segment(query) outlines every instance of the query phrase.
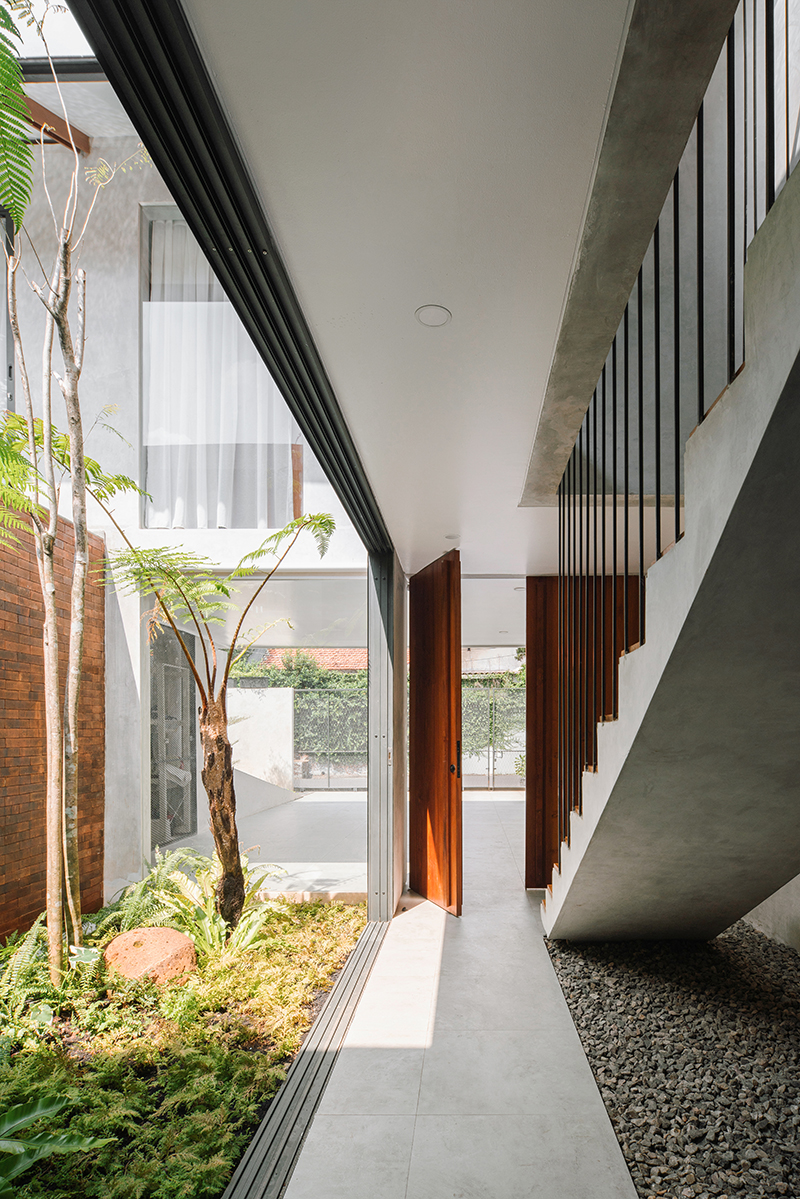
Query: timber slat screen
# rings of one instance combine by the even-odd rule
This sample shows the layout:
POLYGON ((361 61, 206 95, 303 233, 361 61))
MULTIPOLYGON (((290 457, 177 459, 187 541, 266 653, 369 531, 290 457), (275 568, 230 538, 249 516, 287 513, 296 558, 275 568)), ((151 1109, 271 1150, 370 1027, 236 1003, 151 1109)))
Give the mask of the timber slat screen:
POLYGON ((645 578, 648 567, 683 536, 683 454, 685 441, 740 370, 745 358, 743 274, 749 245, 800 158, 800 0, 743 0, 736 14, 589 406, 558 491, 559 553, 558 606, 558 845, 569 841, 571 812, 582 810, 582 773, 597 768, 597 725, 618 715, 618 658, 645 640, 645 578))

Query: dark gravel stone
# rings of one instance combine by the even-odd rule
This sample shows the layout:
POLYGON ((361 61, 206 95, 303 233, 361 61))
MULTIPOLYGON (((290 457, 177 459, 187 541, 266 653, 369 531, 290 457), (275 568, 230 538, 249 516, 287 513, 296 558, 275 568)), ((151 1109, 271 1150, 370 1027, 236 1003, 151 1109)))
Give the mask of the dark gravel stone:
POLYGON ((577 1029, 641 1199, 761 1199, 768 1196, 800 1197, 800 955, 740 921, 711 942, 618 942, 603 944, 546 943, 577 1029))

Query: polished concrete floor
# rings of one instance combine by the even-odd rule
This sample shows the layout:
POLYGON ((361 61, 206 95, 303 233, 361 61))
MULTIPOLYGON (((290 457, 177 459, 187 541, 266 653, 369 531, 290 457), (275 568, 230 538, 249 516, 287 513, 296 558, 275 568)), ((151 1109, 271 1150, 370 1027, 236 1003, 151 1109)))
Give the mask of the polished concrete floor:
POLYGON ((525 892, 522 871, 523 803, 514 797, 465 796, 464 811, 464 912, 459 920, 412 896, 406 898, 392 924, 364 992, 284 1199, 637 1199, 635 1190, 545 950, 538 910, 542 893, 525 892))

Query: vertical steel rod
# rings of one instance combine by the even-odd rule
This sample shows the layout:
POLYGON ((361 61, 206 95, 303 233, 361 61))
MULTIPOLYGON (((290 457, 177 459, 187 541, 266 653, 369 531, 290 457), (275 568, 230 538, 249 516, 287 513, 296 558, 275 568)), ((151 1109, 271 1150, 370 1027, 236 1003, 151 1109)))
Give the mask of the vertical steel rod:
POLYGON ((790 144, 790 83, 789 60, 790 41, 789 34, 789 0, 784 0, 784 36, 785 98, 785 144, 786 178, 787 182, 790 172, 791 157, 790 144))
MULTIPOLYGON (((578 597, 576 592, 577 560, 576 518, 577 480, 576 471, 577 461, 575 448, 573 449, 571 478, 572 484, 571 506, 572 510, 571 525, 572 550, 571 557, 571 620, 572 634, 570 675, 571 707, 570 785, 569 796, 570 811, 574 803, 576 784, 575 766, 577 754, 577 727, 578 711, 577 704, 579 679, 577 645, 577 603, 578 597)), ((569 837, 569 826, 568 821, 564 836, 569 837)))
POLYGON ((642 268, 639 269, 638 280, 637 304, 638 312, 638 380, 638 459, 639 487, 638 506, 639 560, 638 564, 639 582, 639 601, 638 644, 644 644, 644 589, 645 569, 644 546, 644 444, 643 421, 644 395, 643 320, 643 289, 642 268))
POLYGON ((680 327, 681 323, 680 260, 680 214, 679 169, 675 175, 673 186, 673 284, 674 326, 673 330, 674 404, 673 452, 674 456, 674 538, 676 545, 681 536, 680 517, 680 487, 682 456, 683 452, 680 433, 681 365, 680 327))
POLYGON ((578 495, 580 526, 578 538, 578 563, 577 568, 579 595, 578 616, 579 690, 578 759, 576 765, 577 770, 576 787, 576 807, 580 810, 581 779, 585 758, 585 638, 586 604, 584 558, 584 510, 588 508, 584 501, 586 490, 584 483, 584 422, 579 435, 578 478, 578 495))
POLYGON ((766 0, 765 11, 765 101, 766 137, 766 211, 769 212, 775 201, 775 53, 774 0, 766 0))
MULTIPOLYGON (((563 663, 564 633, 562 604, 563 596, 564 562, 563 496, 564 488, 563 476, 557 492, 558 504, 558 562, 557 615, 558 672, 557 681, 557 774, 556 783, 558 832, 557 845, 561 844, 561 800, 564 769, 563 743, 564 730, 563 711, 563 663)), ((526 770, 529 769, 527 755, 530 751, 526 744, 526 770)), ((548 865, 545 860, 545 872, 548 865)))
POLYGON ((596 735, 598 716, 598 659, 599 655, 598 620, 599 611, 598 598, 598 443, 598 388, 593 395, 591 408, 592 416, 592 477, 593 499, 593 567, 592 590, 592 691, 591 714, 591 759, 593 766, 596 762, 596 735))
POLYGON ((657 561, 661 556, 662 550, 661 527, 661 350, 661 282, 660 257, 660 221, 656 226, 653 236, 654 338, 654 432, 655 472, 655 554, 657 561))
POLYGON ((741 49, 742 57, 741 90, 742 109, 745 113, 742 117, 742 127, 745 131, 744 144, 745 197, 744 215, 745 235, 745 252, 747 248, 747 200, 750 189, 748 185, 747 135, 752 123, 753 135, 753 235, 758 228, 758 81, 757 77, 758 59, 757 49, 758 45, 758 14, 756 10, 756 0, 752 0, 753 8, 753 120, 748 122, 747 85, 747 0, 741 4, 741 49))
POLYGON ((600 720, 604 721, 609 713, 606 695, 607 665, 606 614, 606 527, 607 517, 606 494, 607 489, 606 480, 607 458, 606 444, 607 438, 607 367, 604 363, 602 375, 601 468, 602 492, 601 522, 600 620, 601 638, 600 663, 600 720))
POLYGON ((616 337, 612 343, 612 373, 613 377, 612 394, 612 446, 614 455, 612 470, 613 513, 612 532, 612 716, 613 722, 619 714, 616 710, 616 686, 618 686, 618 667, 619 651, 615 648, 618 641, 616 634, 616 577, 620 571, 616 559, 616 512, 616 398, 619 394, 618 381, 616 381, 616 337))
POLYGON ((617 463, 618 450, 617 441, 618 365, 618 339, 616 335, 612 344, 612 418, 611 441, 613 454, 612 477, 613 508, 611 561, 612 573, 611 617, 612 625, 611 666, 612 687, 611 692, 611 711, 612 719, 618 719, 618 653, 617 608, 618 544, 617 515, 617 494, 618 486, 617 463))
POLYGON ((630 326, 630 301, 624 312, 624 330, 623 393, 624 401, 623 424, 624 458, 624 491, 623 524, 624 557, 623 566, 624 577, 623 598, 623 651, 627 652, 630 647, 629 610, 628 601, 629 579, 630 511, 630 451, 629 424, 630 378, 629 344, 630 326))
POLYGON ((703 422, 705 415, 705 335, 704 252, 705 239, 704 204, 704 112, 701 104, 697 120, 697 162, 696 166, 697 188, 697 369, 698 391, 697 398, 698 424, 703 422))
POLYGON ((728 34, 726 43, 727 65, 726 85, 727 89, 727 209, 728 260, 727 265, 728 297, 728 382, 732 381, 736 368, 736 191, 735 183, 736 167, 735 54, 734 30, 732 26, 728 34))

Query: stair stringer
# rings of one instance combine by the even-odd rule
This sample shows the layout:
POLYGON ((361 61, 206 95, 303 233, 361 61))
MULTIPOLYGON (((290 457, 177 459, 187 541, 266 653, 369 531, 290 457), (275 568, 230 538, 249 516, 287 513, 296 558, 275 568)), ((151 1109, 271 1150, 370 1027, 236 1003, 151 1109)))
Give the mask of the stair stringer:
POLYGON ((572 814, 569 839, 542 910, 545 931, 553 938, 707 937, 715 934, 800 872, 800 831, 797 780, 800 771, 790 727, 800 716, 800 679, 794 678, 797 636, 791 639, 792 624, 800 626, 800 491, 792 461, 800 449, 800 369, 800 174, 793 174, 750 248, 744 279, 746 365, 687 442, 685 458, 685 537, 647 572, 646 644, 620 660, 618 720, 598 727, 598 771, 583 775, 583 814, 572 814), (723 635, 730 637, 740 670, 728 676, 723 635), (742 726, 736 705, 754 716, 742 726), (732 569, 741 558, 741 577, 732 569))

